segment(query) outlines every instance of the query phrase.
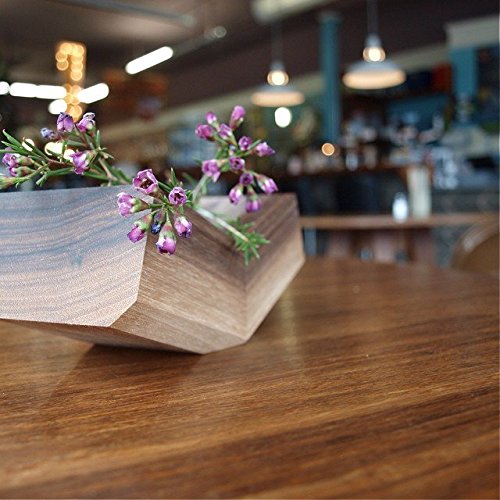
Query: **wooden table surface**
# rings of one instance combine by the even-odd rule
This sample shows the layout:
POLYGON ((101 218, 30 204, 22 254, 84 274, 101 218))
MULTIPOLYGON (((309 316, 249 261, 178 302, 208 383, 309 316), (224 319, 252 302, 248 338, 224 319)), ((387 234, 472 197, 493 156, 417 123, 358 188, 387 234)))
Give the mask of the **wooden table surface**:
POLYGON ((498 498, 498 282, 486 276, 414 266, 398 266, 318 259, 308 262, 249 343, 244 346, 204 356, 94 346, 0 322, 0 497, 160 497, 177 498, 256 497, 291 498, 329 497, 498 498))

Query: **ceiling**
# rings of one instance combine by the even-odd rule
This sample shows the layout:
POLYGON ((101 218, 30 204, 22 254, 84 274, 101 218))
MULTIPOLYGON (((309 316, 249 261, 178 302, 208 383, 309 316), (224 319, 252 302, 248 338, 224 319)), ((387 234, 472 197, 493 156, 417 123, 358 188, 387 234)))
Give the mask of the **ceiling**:
MULTIPOLYGON (((257 39, 265 32, 267 37, 269 29, 261 26, 255 21, 251 13, 250 0, 103 0, 100 6, 110 4, 111 8, 107 9, 84 6, 100 0, 1 0, 0 5, 0 18, 3 22, 0 32, 0 58, 7 62, 9 70, 8 77, 12 80, 40 83, 58 83, 54 59, 54 46, 60 40, 80 41, 88 46, 87 65, 87 84, 95 83, 105 67, 122 67, 131 59, 164 45, 181 46, 188 51, 192 50, 210 28, 221 25, 227 29, 226 39, 215 43, 242 43, 257 39), (187 26, 176 20, 153 15, 152 11, 176 13, 194 17, 194 26, 187 26), (115 9, 117 4, 130 8, 143 9, 143 13, 115 9)), ((354 0, 339 0, 343 3, 350 3, 354 0)))

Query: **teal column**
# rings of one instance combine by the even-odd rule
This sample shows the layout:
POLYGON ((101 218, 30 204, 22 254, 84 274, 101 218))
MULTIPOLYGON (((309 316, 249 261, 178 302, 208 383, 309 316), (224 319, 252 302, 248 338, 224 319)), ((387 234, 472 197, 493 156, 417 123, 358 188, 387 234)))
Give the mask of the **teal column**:
POLYGON ((327 11, 320 14, 320 64, 323 77, 323 98, 322 121, 322 131, 323 139, 332 142, 338 142, 340 136, 341 116, 341 95, 340 72, 339 29, 341 18, 337 13, 331 11, 327 11))
POLYGON ((477 94, 479 83, 478 67, 476 49, 475 47, 466 47, 468 48, 451 49, 450 56, 453 72, 453 91, 456 96, 465 95, 469 97, 475 97, 477 94))

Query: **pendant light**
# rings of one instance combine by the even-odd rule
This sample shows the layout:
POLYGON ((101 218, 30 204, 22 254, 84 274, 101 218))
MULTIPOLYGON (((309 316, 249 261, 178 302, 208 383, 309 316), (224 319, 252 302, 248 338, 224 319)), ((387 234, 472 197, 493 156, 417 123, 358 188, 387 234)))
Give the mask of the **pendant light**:
POLYGON ((282 46, 281 27, 278 22, 273 28, 272 51, 272 60, 267 77, 267 82, 259 87, 256 92, 252 94, 251 99, 252 103, 259 106, 268 107, 274 107, 293 106, 298 105, 304 102, 304 95, 289 83, 289 77, 284 66, 282 54, 282 46))
POLYGON ((361 90, 370 90, 388 88, 401 84, 406 80, 406 76, 404 72, 397 64, 387 59, 378 33, 377 5, 376 0, 367 0, 367 9, 368 33, 365 42, 365 47, 363 51, 363 60, 356 62, 349 66, 343 78, 343 83, 348 87, 361 90))

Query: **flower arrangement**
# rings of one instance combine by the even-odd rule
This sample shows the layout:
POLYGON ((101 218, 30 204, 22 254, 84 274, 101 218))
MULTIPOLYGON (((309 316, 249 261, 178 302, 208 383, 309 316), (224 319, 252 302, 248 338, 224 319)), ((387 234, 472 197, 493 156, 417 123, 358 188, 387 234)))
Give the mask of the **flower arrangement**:
POLYGON ((236 137, 236 131, 245 118, 245 109, 241 106, 235 106, 230 117, 229 124, 221 123, 216 115, 210 112, 206 114, 206 122, 197 126, 195 132, 198 138, 216 143, 216 154, 214 158, 200 162, 202 176, 192 189, 185 188, 172 169, 168 180, 163 182, 156 177, 151 169, 142 170, 132 179, 113 164, 114 157, 101 145, 100 133, 96 126, 94 113, 86 113, 76 124, 68 114, 62 113, 58 117, 55 130, 45 128, 40 131, 46 143, 41 150, 32 139, 18 140, 4 130, 3 162, 9 175, 0 175, 0 189, 17 186, 32 179, 39 187, 52 177, 74 174, 102 181, 102 185, 132 185, 137 192, 137 197, 122 191, 117 198, 119 214, 125 217, 142 214, 133 224, 127 236, 134 243, 143 239, 148 232, 158 236, 156 246, 159 253, 171 255, 175 252, 178 238, 190 238, 193 232, 193 225, 186 217, 185 208, 190 207, 233 238, 235 248, 241 252, 247 264, 254 257, 259 258, 259 247, 269 242, 262 235, 253 230, 251 223, 243 224, 239 219, 229 220, 200 206, 200 197, 206 193, 208 182, 217 182, 222 173, 233 174, 237 179, 228 196, 231 204, 239 204, 245 196, 245 210, 249 213, 259 211, 262 206, 260 192, 267 196, 278 190, 274 180, 253 170, 249 161, 250 156, 264 157, 276 153, 267 143, 247 136, 236 137))

